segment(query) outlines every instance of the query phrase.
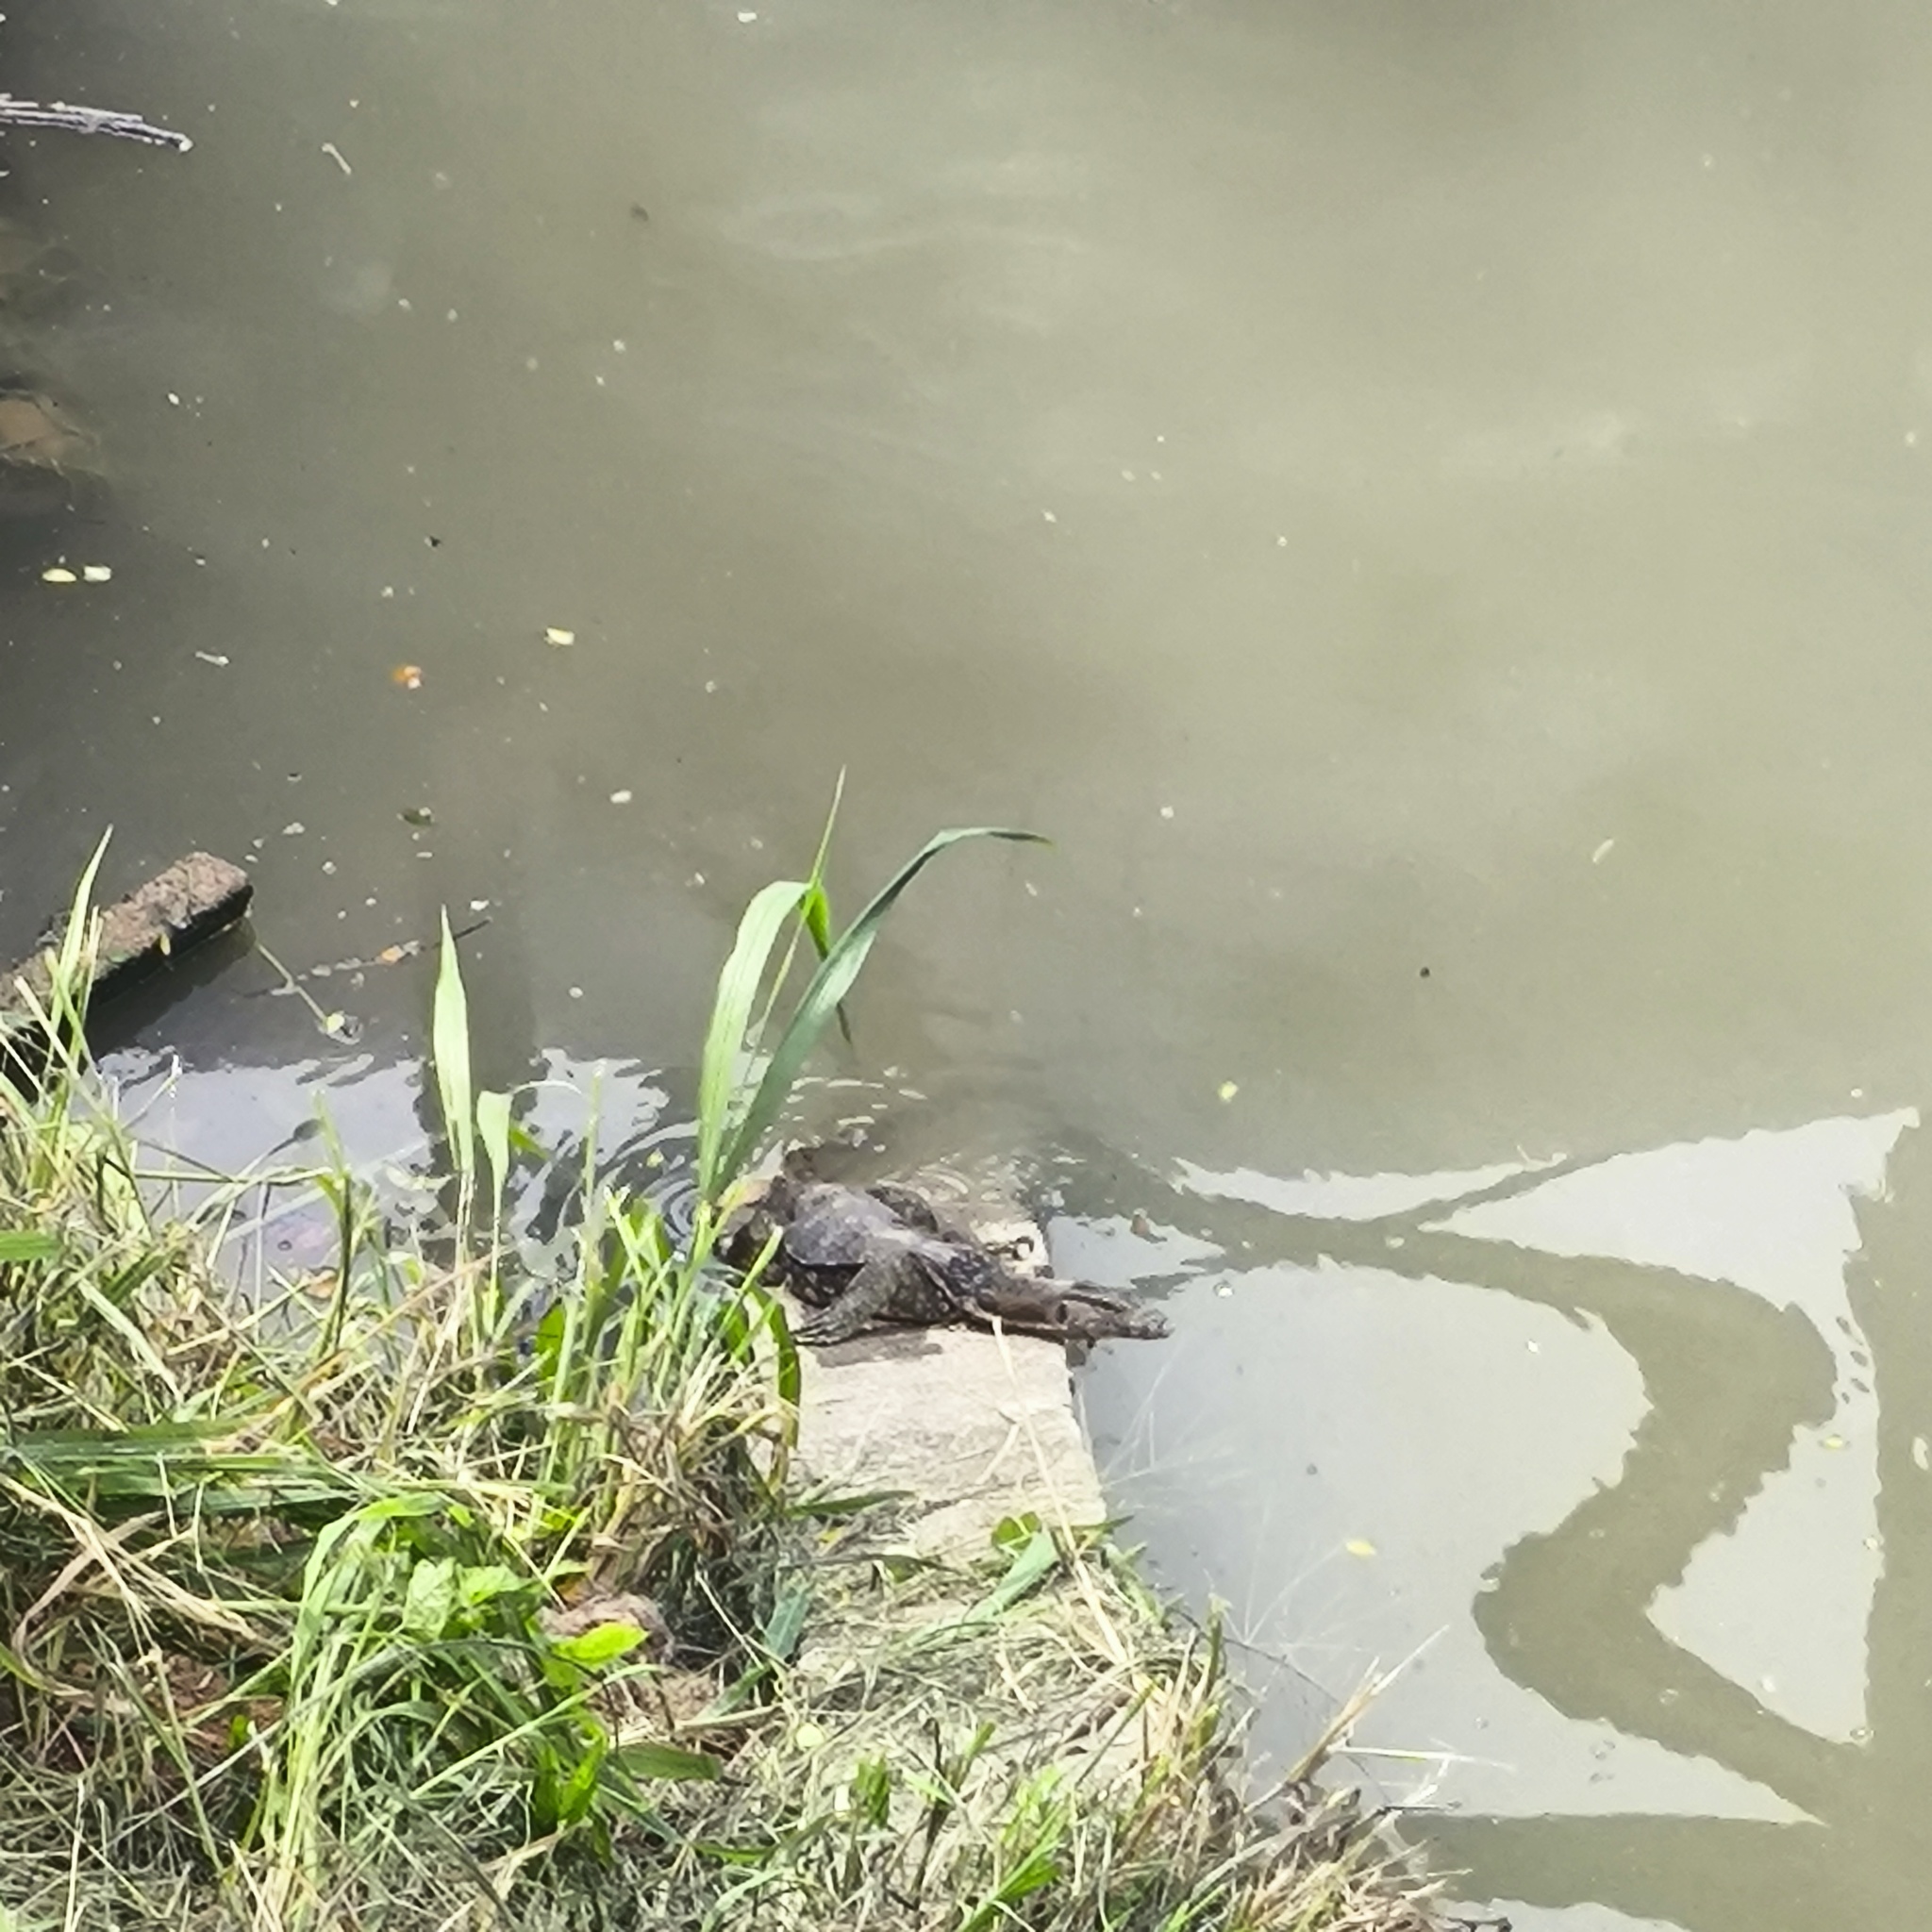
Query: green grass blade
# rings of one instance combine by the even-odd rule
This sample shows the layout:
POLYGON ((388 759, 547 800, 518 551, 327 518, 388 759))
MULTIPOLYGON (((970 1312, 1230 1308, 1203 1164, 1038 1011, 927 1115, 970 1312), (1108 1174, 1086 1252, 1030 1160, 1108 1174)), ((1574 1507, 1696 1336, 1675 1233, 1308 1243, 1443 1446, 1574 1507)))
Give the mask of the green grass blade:
POLYGON ((486 1090, 475 1096, 475 1115, 485 1158, 489 1167, 491 1196, 491 1229, 500 1227, 502 1203, 508 1177, 510 1162, 510 1095, 506 1092, 486 1090))
POLYGON ((775 881, 762 888, 752 899, 740 922, 737 938, 720 975, 701 1062, 698 1103, 699 1131, 698 1165, 700 1189, 710 1199, 736 1173, 720 1169, 720 1154, 726 1144, 751 1021, 772 952, 785 925, 811 888, 798 881, 775 881))
POLYGON ((475 1173, 475 1129, 466 995, 456 948, 445 908, 441 919, 441 954, 432 1011, 432 1055, 445 1130, 459 1183, 467 1195, 475 1173))
POLYGON ((838 939, 805 991, 746 1108, 708 1171, 700 1168, 707 1192, 729 1182, 745 1165, 791 1089, 819 1037, 856 979, 883 922, 906 889, 934 858, 956 843, 981 839, 1046 843, 1041 835, 1023 830, 994 827, 962 827, 940 832, 888 882, 838 939))
POLYGON ((0 1263, 38 1262, 54 1258, 60 1253, 60 1241, 52 1234, 35 1231, 0 1230, 0 1263))
POLYGON ((77 984, 80 964, 89 948, 91 911, 94 882, 111 835, 111 828, 104 833, 81 875, 72 902, 70 913, 57 958, 57 978, 74 991, 78 1002, 84 1006, 85 990, 77 984))

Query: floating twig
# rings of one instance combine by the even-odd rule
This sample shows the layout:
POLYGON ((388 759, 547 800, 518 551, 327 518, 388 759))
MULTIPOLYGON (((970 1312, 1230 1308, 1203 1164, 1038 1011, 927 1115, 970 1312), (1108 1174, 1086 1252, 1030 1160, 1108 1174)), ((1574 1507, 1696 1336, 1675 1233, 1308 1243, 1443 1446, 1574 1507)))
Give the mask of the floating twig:
POLYGON ((192 146, 192 140, 185 134, 151 124, 135 115, 61 103, 42 104, 21 100, 0 92, 0 125, 55 127, 81 133, 101 134, 186 152, 192 146))

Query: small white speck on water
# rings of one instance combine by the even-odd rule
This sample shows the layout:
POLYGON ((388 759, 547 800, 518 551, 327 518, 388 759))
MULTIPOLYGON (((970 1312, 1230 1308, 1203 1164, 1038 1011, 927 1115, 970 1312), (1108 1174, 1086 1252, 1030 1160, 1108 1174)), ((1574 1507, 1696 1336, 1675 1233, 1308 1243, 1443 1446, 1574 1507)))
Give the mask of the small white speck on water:
POLYGON ((489 908, 491 901, 487 898, 472 899, 469 903, 469 909, 473 912, 480 913, 489 908))
POLYGON ((554 625, 545 627, 544 641, 552 646, 560 648, 574 645, 576 640, 576 635, 574 629, 554 625))
POLYGON ((1136 474, 1132 469, 1122 469, 1121 475, 1124 480, 1131 483, 1137 480, 1136 474))
POLYGON ((1287 547, 1289 540, 1285 534, 1278 534, 1276 540, 1277 547, 1287 547))
POLYGON ((625 341, 621 339, 615 339, 612 343, 612 350, 618 354, 624 354, 627 352, 627 344, 625 341))
POLYGON ((633 801, 633 791, 628 789, 620 789, 609 793, 610 803, 619 806, 627 805, 633 801))
POLYGON ((706 884, 706 875, 701 872, 696 872, 691 876, 691 885, 701 888, 706 884))
POLYGON ((1916 430, 1907 430, 1904 436, 1904 441, 1907 447, 1915 447, 1918 441, 1918 434, 1916 430))
POLYGON ((527 372, 535 373, 540 367, 539 358, 534 356, 527 356, 525 359, 525 366, 527 372))
POLYGON ((584 996, 583 989, 579 986, 571 986, 569 990, 569 997, 575 1000, 581 1000, 584 996))
POLYGON ((302 822, 294 821, 282 827, 282 835, 286 837, 299 836, 305 833, 306 827, 302 822))
POLYGON ((1172 821, 1175 815, 1174 807, 1170 805, 1164 805, 1159 808, 1159 815, 1163 820, 1172 821))
POLYGON ((43 570, 41 579, 45 583, 57 585, 67 585, 76 583, 78 579, 75 572, 62 566, 56 566, 43 570))
POLYGON ((738 22, 742 25, 749 25, 757 22, 758 15, 755 10, 739 10, 736 16, 738 22))
POLYGON ((458 310, 452 307, 446 312, 446 322, 454 324, 458 318, 458 310))
POLYGON ((84 581, 91 583, 100 583, 109 581, 113 575, 111 567, 104 565, 94 564, 83 566, 81 575, 84 581))
POLYGON ((385 585, 381 590, 380 596, 382 600, 393 600, 395 593, 393 586, 385 585))
POLYGON ((1616 842, 1614 838, 1607 838, 1598 844, 1591 853, 1591 861, 1593 865, 1601 864, 1614 848, 1616 842))
POLYGON ((1043 521, 1049 524, 1055 524, 1058 520, 1056 515, 1051 509, 1043 509, 1042 513, 1043 521))
POLYGON ((715 694, 718 689, 716 679, 707 679, 703 688, 706 694, 715 694))
POLYGON ((1914 1436, 1911 1446, 1911 1455, 1916 1467, 1923 1472, 1932 1471, 1932 1449, 1924 1436, 1914 1436))
POLYGON ((167 394, 167 400, 171 406, 178 408, 181 404, 181 399, 178 393, 170 391, 167 394))
POLYGON ((230 664, 229 656, 196 650, 193 655, 199 660, 218 668, 225 668, 230 664))
POLYGON ((337 863, 331 859, 322 861, 321 870, 325 874, 333 875, 337 870, 337 863))

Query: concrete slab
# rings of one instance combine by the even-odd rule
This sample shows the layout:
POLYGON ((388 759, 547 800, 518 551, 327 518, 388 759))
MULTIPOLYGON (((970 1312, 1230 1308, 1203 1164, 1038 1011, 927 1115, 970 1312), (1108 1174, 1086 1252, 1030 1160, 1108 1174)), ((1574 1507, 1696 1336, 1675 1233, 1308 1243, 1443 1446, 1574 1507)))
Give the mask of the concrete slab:
POLYGON ((964 1328, 905 1329, 874 1331, 830 1349, 805 1352, 798 1459, 808 1475, 842 1491, 907 1491, 906 1534, 920 1555, 970 1559, 989 1554, 991 1531, 1003 1517, 1032 1511, 1048 1524, 1076 1528, 1099 1524, 1107 1515, 1095 1468, 1074 1409, 1065 1347, 1058 1342, 964 1328))

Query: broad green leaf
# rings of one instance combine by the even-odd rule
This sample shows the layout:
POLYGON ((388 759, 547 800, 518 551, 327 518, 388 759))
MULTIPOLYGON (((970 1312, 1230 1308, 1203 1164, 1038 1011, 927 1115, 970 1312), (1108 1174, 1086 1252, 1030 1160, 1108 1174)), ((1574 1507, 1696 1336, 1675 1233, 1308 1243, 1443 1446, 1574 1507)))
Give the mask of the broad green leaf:
POLYGON ((458 1603, 465 1612, 474 1613, 501 1597, 518 1594, 527 1587, 525 1581, 504 1565, 463 1566, 457 1574, 456 1586, 458 1603))
POLYGON ((586 1670, 601 1668, 626 1655, 645 1641, 645 1632, 635 1624, 614 1620, 575 1635, 553 1640, 552 1647, 556 1654, 586 1670))
POLYGON ((1004 1517, 991 1530, 991 1539, 996 1549, 1009 1556, 1017 1554, 1039 1533, 1042 1526, 1039 1515, 1031 1510, 1019 1515, 1004 1517))
POLYGON ((432 1011, 432 1056, 445 1130, 458 1178, 467 1188, 475 1172, 475 1135, 467 1004, 458 960, 445 908, 441 915, 441 954, 432 1011))
POLYGON ((425 1641, 441 1637, 448 1625, 457 1599, 457 1566, 452 1558, 417 1562, 410 1571, 403 1614, 403 1626, 407 1634, 425 1641))

